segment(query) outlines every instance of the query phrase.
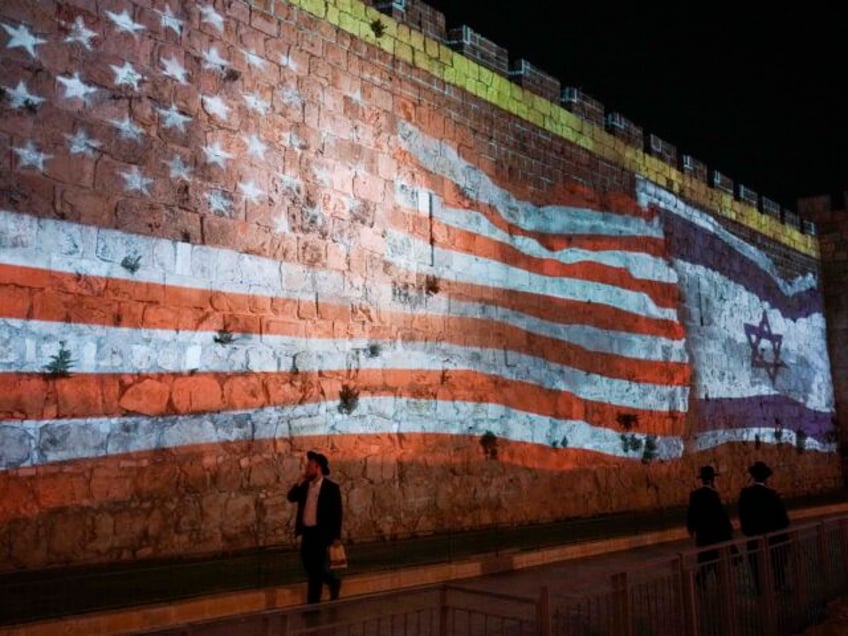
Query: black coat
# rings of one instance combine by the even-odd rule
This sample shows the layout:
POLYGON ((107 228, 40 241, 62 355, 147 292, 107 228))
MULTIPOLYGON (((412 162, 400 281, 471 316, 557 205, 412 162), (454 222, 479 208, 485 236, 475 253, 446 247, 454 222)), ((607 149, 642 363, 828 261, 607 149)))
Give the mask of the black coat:
POLYGON ((787 528, 790 523, 785 506, 779 494, 774 490, 762 484, 755 484, 742 489, 738 505, 738 511, 743 534, 750 537, 774 532, 787 528))
POLYGON ((687 528, 690 533, 694 533, 696 546, 704 546, 731 540, 733 529, 727 512, 721 501, 718 492, 710 487, 704 486, 691 492, 686 517, 687 528))
MULTIPOLYGON (((324 476, 318 497, 317 506, 317 526, 323 541, 328 545, 334 541, 341 539, 342 515, 342 503, 339 485, 324 476)), ((295 531, 296 537, 303 533, 303 512, 308 492, 309 482, 304 482, 301 486, 296 485, 291 488, 287 495, 289 501, 297 504, 295 531)))

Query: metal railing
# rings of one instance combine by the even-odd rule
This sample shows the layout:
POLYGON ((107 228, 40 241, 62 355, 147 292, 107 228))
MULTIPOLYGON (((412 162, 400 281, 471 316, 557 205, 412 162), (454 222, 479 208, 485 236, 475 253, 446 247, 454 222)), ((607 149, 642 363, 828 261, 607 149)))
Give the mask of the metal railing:
POLYGON ((551 587, 541 587, 536 598, 471 589, 456 584, 356 597, 323 604, 283 609, 148 632, 160 636, 278 635, 283 636, 648 636, 780 636, 794 634, 821 619, 827 602, 848 592, 848 516, 798 526, 779 533, 690 550, 615 573, 606 582, 593 580, 593 593, 577 596, 556 593, 556 580, 551 580, 551 587))
POLYGON ((549 615, 547 593, 544 589, 537 599, 444 585, 436 587, 336 601, 331 603, 264 612, 241 617, 184 625, 162 630, 144 632, 150 636, 228 636, 234 634, 243 636, 400 636, 537 636, 539 626, 544 626, 549 615))
POLYGON ((597 636, 609 634, 617 636, 679 635, 692 636, 776 636, 794 634, 821 619, 827 602, 848 592, 848 516, 800 526, 775 534, 723 543, 709 548, 683 552, 674 558, 653 562, 612 576, 608 591, 581 598, 563 599, 554 606, 551 633, 557 636, 597 636))

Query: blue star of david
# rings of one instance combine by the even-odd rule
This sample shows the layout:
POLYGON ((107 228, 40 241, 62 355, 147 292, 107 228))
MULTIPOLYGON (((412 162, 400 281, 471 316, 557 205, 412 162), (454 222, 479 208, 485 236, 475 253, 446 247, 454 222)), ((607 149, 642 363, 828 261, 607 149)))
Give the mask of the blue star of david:
POLYGON ((751 365, 755 368, 764 368, 774 385, 779 370, 787 366, 781 359, 782 335, 773 333, 768 318, 766 311, 763 311, 759 325, 745 323, 744 328, 751 350, 751 365), (761 346, 764 341, 769 342, 771 346, 771 354, 767 359, 766 348, 761 346))

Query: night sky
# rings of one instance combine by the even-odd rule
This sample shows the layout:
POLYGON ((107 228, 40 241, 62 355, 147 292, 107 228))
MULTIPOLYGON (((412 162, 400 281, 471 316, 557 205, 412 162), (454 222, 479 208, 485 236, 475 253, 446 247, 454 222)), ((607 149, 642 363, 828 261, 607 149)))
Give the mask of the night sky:
POLYGON ((538 0, 487 0, 486 4, 457 0, 425 0, 446 14, 448 28, 465 24, 509 50, 511 60, 521 57, 561 80, 563 86, 576 86, 642 127, 677 146, 679 152, 689 154, 733 179, 795 210, 797 197, 831 194, 840 208, 843 190, 848 189, 848 129, 841 94, 846 83, 848 8, 815 9, 811 3, 793 3, 782 9, 770 3, 766 12, 743 14, 715 3, 682 3, 670 7, 620 6, 598 0, 578 3, 538 0))

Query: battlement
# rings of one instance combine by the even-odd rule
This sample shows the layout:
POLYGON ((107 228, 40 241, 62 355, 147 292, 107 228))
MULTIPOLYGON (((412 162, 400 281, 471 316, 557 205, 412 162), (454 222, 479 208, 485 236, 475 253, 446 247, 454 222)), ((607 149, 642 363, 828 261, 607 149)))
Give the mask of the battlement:
POLYGON ((607 109, 603 103, 577 87, 567 86, 560 88, 560 80, 534 66, 531 62, 523 58, 511 59, 508 50, 477 32, 467 25, 459 25, 445 29, 446 22, 444 14, 419 0, 365 0, 365 4, 370 5, 401 23, 405 24, 446 45, 455 51, 517 84, 528 91, 562 107, 588 123, 602 128, 615 138, 720 193, 731 196, 734 200, 807 235, 815 236, 815 221, 806 218, 803 210, 795 211, 783 208, 772 200, 743 185, 738 184, 729 176, 687 154, 679 154, 675 146, 652 132, 647 131, 618 111, 607 109))

